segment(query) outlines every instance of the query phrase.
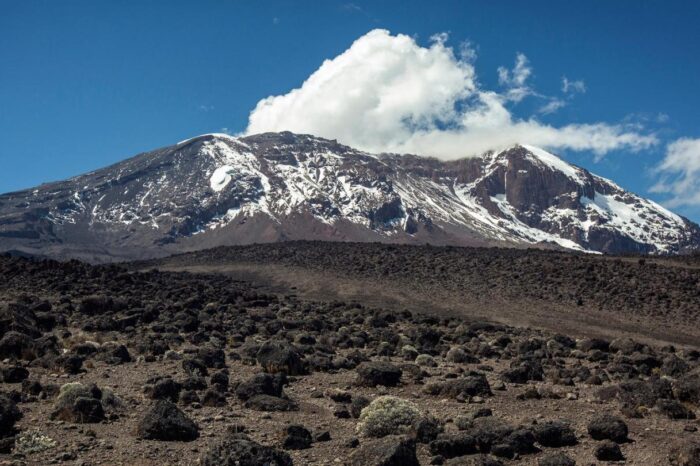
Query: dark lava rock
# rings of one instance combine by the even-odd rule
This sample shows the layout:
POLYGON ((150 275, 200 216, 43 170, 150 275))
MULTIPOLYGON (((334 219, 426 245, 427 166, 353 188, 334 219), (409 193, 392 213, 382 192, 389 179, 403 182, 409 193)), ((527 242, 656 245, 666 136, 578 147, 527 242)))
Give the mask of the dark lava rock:
POLYGON ((233 433, 228 435, 219 442, 210 447, 201 459, 202 466, 293 466, 293 462, 290 456, 284 452, 268 446, 264 446, 252 440, 244 434, 240 433, 233 433))
POLYGON ((190 390, 203 390, 207 388, 207 384, 205 378, 200 376, 193 375, 181 380, 180 384, 181 384, 183 389, 190 390))
POLYGON ((70 374, 80 374, 84 360, 83 356, 73 354, 75 355, 69 355, 62 359, 61 366, 65 373, 70 374))
POLYGON ((673 377, 677 377, 681 376, 686 373, 689 369, 689 365, 682 359, 675 355, 671 355, 663 360, 661 368, 661 374, 673 377))
POLYGON ((125 345, 117 344, 109 342, 111 343, 105 343, 100 349, 100 354, 99 358, 108 364, 115 365, 131 362, 132 360, 131 356, 125 345))
POLYGON ((678 400, 691 403, 697 406, 700 406, 700 372, 694 372, 696 373, 687 374, 676 381, 675 390, 678 400))
POLYGON ((619 445, 614 442, 609 440, 605 440, 596 447, 594 451, 594 455, 598 460, 605 461, 623 461, 625 458, 620 449, 619 445))
POLYGON ((381 361, 362 362, 356 369, 357 377, 356 383, 361 386, 374 387, 378 385, 387 386, 395 386, 399 384, 402 372, 400 368, 390 363, 381 361))
POLYGON ((447 466, 504 466, 504 463, 496 458, 486 455, 477 455, 475 456, 464 456, 451 459, 444 463, 447 466))
POLYGON ((7 367, 3 367, 0 371, 0 375, 4 383, 18 383, 28 378, 29 372, 26 368, 19 366, 11 366, 7 367))
POLYGON ((350 412, 352 417, 357 419, 360 415, 362 410, 371 403, 370 399, 362 395, 357 395, 352 398, 350 406, 350 412))
POLYGON ((235 393, 238 398, 244 401, 249 399, 257 395, 267 395, 277 397, 281 397, 283 392, 283 387, 286 382, 286 377, 284 373, 272 375, 265 373, 258 373, 249 379, 238 384, 235 389, 235 393))
POLYGON ((256 359, 265 372, 273 374, 279 372, 283 372, 289 375, 302 375, 306 373, 306 368, 299 352, 287 342, 274 340, 266 342, 261 346, 256 355, 256 359))
POLYGON ((293 401, 278 397, 263 394, 261 395, 257 395, 247 400, 244 406, 249 409, 267 412, 273 412, 294 411, 298 410, 298 406, 293 401))
POLYGON ((83 298, 78 308, 79 313, 89 315, 95 315, 114 310, 116 306, 114 301, 112 298, 102 295, 96 295, 83 298))
POLYGON ((192 390, 183 390, 180 394, 179 398, 179 402, 185 405, 190 405, 193 403, 199 403, 202 401, 196 391, 192 390))
POLYGON ((359 448, 351 455, 350 462, 351 466, 420 466, 416 456, 416 449, 415 442, 411 439, 399 436, 387 436, 382 438, 362 443, 359 448))
MULTIPOLYGON (((491 417, 481 417, 473 420, 463 433, 473 438, 479 451, 486 453, 490 451, 495 445, 508 445, 515 453, 524 454, 531 453, 536 451, 534 444, 536 440, 534 435, 530 430, 524 429, 517 429, 503 420, 491 417)), ((505 448, 501 449, 505 452, 505 448)))
POLYGON ((215 387, 218 390, 224 392, 228 390, 229 382, 229 377, 227 371, 220 371, 212 374, 210 381, 211 385, 215 387))
POLYGON ((510 459, 514 458, 516 452, 512 445, 505 443, 499 443, 501 444, 496 444, 491 447, 490 452, 493 455, 497 457, 506 458, 510 459))
POLYGON ((538 443, 546 447, 558 447, 575 445, 577 441, 575 433, 571 427, 564 423, 556 421, 534 425, 533 432, 538 443))
POLYGON ((548 454, 538 460, 538 466, 575 466, 576 462, 566 454, 560 452, 548 454))
POLYGON ((578 342, 577 346, 581 351, 588 352, 595 350, 605 352, 609 351, 610 344, 607 340, 593 338, 595 339, 585 339, 578 342))
POLYGON ((217 390, 213 389, 207 389, 202 396, 201 402, 203 406, 216 407, 221 407, 225 406, 227 402, 224 394, 217 390))
POLYGON ((491 396, 492 394, 490 386, 485 376, 481 374, 474 374, 469 376, 445 381, 432 383, 425 386, 424 391, 425 393, 436 396, 443 396, 456 399, 477 396, 491 396))
POLYGON ((206 367, 202 361, 197 359, 186 359, 182 361, 182 366, 186 374, 190 376, 199 377, 204 377, 208 376, 208 372, 206 367))
POLYGON ((334 408, 332 412, 334 416, 340 419, 347 419, 351 418, 351 414, 345 405, 339 405, 334 408))
POLYGON ((225 356, 223 349, 208 347, 199 348, 197 352, 197 359, 201 360, 205 366, 209 368, 213 368, 222 369, 226 367, 225 356))
POLYGON ((656 408, 670 419, 696 419, 695 413, 677 400, 658 400, 656 404, 656 408))
POLYGON ((182 385, 169 377, 164 378, 160 378, 152 385, 147 385, 144 390, 149 397, 153 399, 165 399, 174 402, 178 401, 180 392, 182 389, 182 385))
POLYGON ((417 420, 413 426, 413 432, 415 440, 419 443, 427 444, 436 439, 442 431, 442 428, 438 420, 433 417, 422 417, 417 420))
POLYGON ((587 429, 590 436, 596 440, 612 440, 619 443, 627 441, 628 428, 625 422, 618 417, 606 414, 605 414, 594 417, 588 424, 587 429))
POLYGON ((145 439, 167 441, 191 441, 199 438, 199 430, 195 422, 190 419, 173 403, 165 400, 157 400, 148 410, 138 424, 136 433, 139 438, 145 439))
POLYGON ((467 455, 474 454, 478 452, 476 441, 474 437, 465 433, 452 433, 439 435, 437 439, 433 441, 429 444, 429 449, 432 455, 439 455, 445 458, 450 458, 467 455))
POLYGON ((506 382, 518 384, 523 384, 529 381, 539 381, 543 380, 544 374, 543 370, 540 364, 535 361, 527 360, 519 363, 515 363, 510 369, 504 371, 501 375, 502 380, 506 382))
POLYGON ((301 425, 288 425, 284 432, 285 436, 283 442, 283 448, 290 450, 298 450, 310 448, 312 441, 312 436, 310 431, 301 425))
POLYGON ((534 446, 536 439, 533 433, 527 429, 517 429, 510 433, 503 443, 511 446, 516 453, 523 454, 533 453, 538 450, 534 446))
POLYGON ((616 398, 633 410, 639 407, 653 408, 659 399, 674 399, 673 388, 669 380, 656 377, 652 377, 647 380, 634 380, 623 382, 616 386, 609 386, 601 388, 598 392, 598 396, 603 400, 607 399, 616 398))
POLYGON ((0 340, 0 359, 10 358, 11 359, 21 359, 29 361, 36 359, 36 352, 34 340, 28 335, 14 331, 8 331, 0 340))
POLYGON ((5 395, 0 394, 0 438, 8 437, 14 433, 14 424, 23 417, 17 406, 16 403, 5 395))

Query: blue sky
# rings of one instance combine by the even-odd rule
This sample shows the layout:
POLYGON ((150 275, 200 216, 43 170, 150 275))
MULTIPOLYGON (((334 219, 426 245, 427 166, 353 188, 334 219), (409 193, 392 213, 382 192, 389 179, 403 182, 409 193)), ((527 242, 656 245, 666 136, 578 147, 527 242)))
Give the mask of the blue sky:
POLYGON ((568 160, 614 180, 624 187, 661 202, 696 221, 700 221, 700 96, 697 89, 700 78, 700 1, 606 1, 566 2, 552 1, 391 1, 373 2, 315 1, 311 2, 265 1, 3 1, 0 25, 0 193, 86 172, 139 153, 207 132, 245 131, 251 111, 261 99, 297 88, 326 60, 342 54, 358 39, 378 28, 411 37, 420 49, 435 45, 434 34, 449 33, 444 45, 459 54, 467 40, 477 59, 469 57, 479 88, 505 94, 516 85, 498 78, 501 66, 514 78, 516 54, 527 56, 526 98, 504 102, 513 119, 536 120, 539 124, 559 128, 567 125, 600 123, 654 138, 655 143, 639 149, 623 144, 598 154, 565 146, 556 151, 568 160), (541 107, 556 100, 566 104, 554 113, 541 113, 541 107), (583 86, 566 93, 562 91, 563 76, 583 86))

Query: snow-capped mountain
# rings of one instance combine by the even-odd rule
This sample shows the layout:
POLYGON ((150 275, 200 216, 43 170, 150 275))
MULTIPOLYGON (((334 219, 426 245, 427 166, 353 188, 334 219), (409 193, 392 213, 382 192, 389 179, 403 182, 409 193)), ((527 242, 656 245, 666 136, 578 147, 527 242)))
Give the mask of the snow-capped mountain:
POLYGON ((0 196, 0 248, 62 257, 75 256, 96 260, 149 257, 221 245, 299 239, 402 242, 465 245, 550 246, 582 251, 618 253, 676 253, 699 249, 700 231, 697 225, 608 181, 536 147, 517 145, 501 152, 447 162, 412 155, 370 154, 321 138, 284 132, 237 138, 222 134, 203 135, 172 146, 141 154, 109 167, 66 180, 0 196))

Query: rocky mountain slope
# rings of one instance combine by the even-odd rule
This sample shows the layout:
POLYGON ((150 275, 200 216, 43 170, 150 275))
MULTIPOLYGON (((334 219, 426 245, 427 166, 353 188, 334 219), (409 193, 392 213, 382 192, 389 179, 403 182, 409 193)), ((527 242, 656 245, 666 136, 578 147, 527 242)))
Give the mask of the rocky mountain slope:
POLYGON ((448 162, 419 156, 365 153, 326 139, 283 132, 237 138, 220 134, 205 135, 128 159, 109 167, 67 180, 0 196, 0 250, 11 250, 57 257, 80 257, 92 260, 106 260, 151 257, 221 245, 301 239, 477 245, 543 246, 606 253, 679 253, 697 249, 700 244, 699 226, 608 181, 536 147, 518 145, 498 153, 448 162))

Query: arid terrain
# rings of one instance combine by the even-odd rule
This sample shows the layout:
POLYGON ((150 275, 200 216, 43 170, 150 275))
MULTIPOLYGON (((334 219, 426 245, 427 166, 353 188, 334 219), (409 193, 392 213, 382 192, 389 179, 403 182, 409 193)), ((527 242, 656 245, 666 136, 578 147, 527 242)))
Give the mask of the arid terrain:
POLYGON ((531 249, 493 248, 472 248, 299 241, 282 243, 219 248, 136 264, 136 268, 158 267, 163 270, 218 272, 266 286, 275 286, 279 292, 293 292, 308 299, 354 301, 373 306, 473 319, 484 319, 512 325, 535 327, 581 336, 614 338, 626 333, 638 338, 663 344, 698 344, 700 337, 700 255, 671 257, 602 256, 531 249))
POLYGON ((588 465, 619 461, 629 465, 700 465, 700 329, 700 260, 696 257, 667 259, 581 255, 549 251, 309 242, 297 242, 214 249, 155 261, 103 266, 0 256, 0 377, 0 450, 4 464, 344 465, 588 465))

